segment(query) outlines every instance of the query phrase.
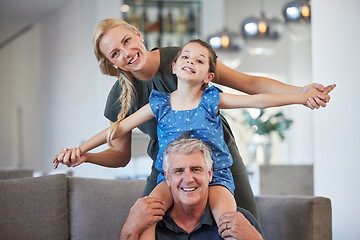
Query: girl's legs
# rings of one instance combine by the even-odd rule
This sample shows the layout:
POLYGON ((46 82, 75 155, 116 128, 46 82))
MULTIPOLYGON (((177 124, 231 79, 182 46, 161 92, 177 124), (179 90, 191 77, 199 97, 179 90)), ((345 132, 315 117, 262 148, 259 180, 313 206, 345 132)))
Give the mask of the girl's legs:
MULTIPOLYGON (((156 186, 150 194, 149 196, 152 197, 156 197, 163 200, 164 201, 164 205, 165 211, 169 209, 172 205, 173 204, 173 200, 172 195, 166 181, 163 181, 156 186)), ((156 224, 158 223, 154 223, 142 232, 139 237, 140 240, 155 240, 155 232, 156 224)))
MULTIPOLYGON (((220 216, 229 211, 235 211, 237 210, 237 206, 234 197, 230 191, 225 187, 220 185, 211 185, 213 186, 209 186, 209 203, 211 211, 218 226, 219 228, 219 222, 220 216)), ((228 239, 236 239, 234 238, 225 238, 228 239)))

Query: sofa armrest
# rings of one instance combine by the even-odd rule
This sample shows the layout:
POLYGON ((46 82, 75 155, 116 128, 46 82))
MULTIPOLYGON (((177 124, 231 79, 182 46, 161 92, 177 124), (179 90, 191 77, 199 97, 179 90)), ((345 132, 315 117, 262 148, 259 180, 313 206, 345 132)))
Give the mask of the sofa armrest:
POLYGON ((256 199, 259 211, 261 224, 265 237, 265 239, 270 240, 274 239, 279 240, 286 240, 290 239, 303 240, 332 240, 332 216, 331 203, 330 198, 309 196, 256 196, 256 199))

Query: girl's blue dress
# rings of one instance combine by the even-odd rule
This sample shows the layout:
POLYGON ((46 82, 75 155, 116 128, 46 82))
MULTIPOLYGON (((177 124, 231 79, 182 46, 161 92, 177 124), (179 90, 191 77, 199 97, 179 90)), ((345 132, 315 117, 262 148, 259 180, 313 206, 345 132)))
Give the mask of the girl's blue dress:
POLYGON ((213 177, 210 185, 222 185, 229 189, 234 194, 234 184, 231 172, 229 168, 232 165, 233 161, 223 137, 223 130, 220 116, 217 112, 220 98, 219 89, 212 86, 205 89, 201 100, 197 108, 189 110, 174 111, 171 107, 170 100, 170 93, 164 92, 159 92, 152 90, 149 100, 150 106, 154 114, 157 121, 157 132, 159 139, 159 150, 155 165, 156 168, 161 172, 158 177, 158 183, 165 181, 162 165, 163 161, 163 155, 166 145, 183 133, 188 131, 191 132, 191 137, 203 140, 210 146, 213 160, 213 177))

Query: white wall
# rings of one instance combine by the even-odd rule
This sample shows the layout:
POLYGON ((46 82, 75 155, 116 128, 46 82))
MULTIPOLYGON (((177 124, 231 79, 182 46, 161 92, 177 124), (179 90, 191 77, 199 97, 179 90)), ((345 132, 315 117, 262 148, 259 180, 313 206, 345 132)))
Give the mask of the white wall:
MULTIPOLYGON (((311 43, 310 39, 299 41, 292 40, 285 26, 283 37, 278 42, 275 46, 276 50, 274 54, 270 56, 254 56, 245 51, 240 54, 241 64, 236 69, 241 72, 274 78, 282 82, 298 86, 304 86, 312 82, 311 69, 311 43)), ((302 106, 290 106, 286 107, 270 109, 266 111, 278 112, 281 108, 286 117, 294 121, 289 130, 285 132, 286 141, 281 142, 273 134, 273 152, 271 162, 274 164, 313 164, 312 156, 313 152, 312 131, 313 112, 309 109, 302 106)), ((240 32, 240 26, 242 21, 246 18, 260 15, 260 1, 232 0, 221 1, 225 4, 226 12, 224 22, 229 30, 236 32, 240 32)), ((283 19, 282 10, 285 4, 289 2, 288 0, 277 0, 275 1, 264 1, 263 9, 267 16, 283 19)), ((247 163, 250 159, 246 155, 246 144, 250 139, 246 131, 241 131, 238 126, 240 124, 230 121, 232 125, 232 129, 237 129, 234 133, 243 158, 247 163)), ((215 19, 219 19, 212 14, 209 14, 215 19)), ((213 31, 217 31, 221 29, 213 29, 213 31)), ((223 60, 222 55, 218 59, 223 60)), ((238 117, 240 119, 241 113, 238 117)))
MULTIPOLYGON (((74 0, 63 6, 60 10, 33 26, 33 28, 0 50, 0 65, 1 79, 0 83, 1 99, 1 142, 0 146, 2 155, 1 167, 26 166, 32 167, 37 171, 47 172, 52 170, 51 160, 61 147, 78 145, 98 131, 108 126, 108 121, 102 116, 108 90, 116 79, 103 77, 100 73, 92 48, 92 35, 94 27, 100 19, 107 17, 120 17, 119 8, 121 2, 114 0, 101 1, 97 0, 74 0)), ((78 168, 89 175, 90 168, 94 168, 98 175, 101 168, 93 166, 78 168)))
POLYGON ((360 126, 358 122, 360 97, 357 91, 360 87, 359 68, 360 45, 359 47, 360 31, 359 25, 360 19, 358 12, 360 2, 356 0, 346 0, 342 1, 330 0, 313 1, 313 29, 312 33, 313 39, 312 43, 313 77, 314 81, 324 81, 328 83, 336 83, 337 87, 332 94, 332 99, 325 111, 318 111, 314 113, 314 171, 315 191, 316 195, 326 196, 332 199, 333 215, 333 235, 335 240, 347 239, 354 240, 359 238, 360 232, 359 209, 360 195, 359 187, 360 179, 360 158, 358 152, 359 144, 360 126))

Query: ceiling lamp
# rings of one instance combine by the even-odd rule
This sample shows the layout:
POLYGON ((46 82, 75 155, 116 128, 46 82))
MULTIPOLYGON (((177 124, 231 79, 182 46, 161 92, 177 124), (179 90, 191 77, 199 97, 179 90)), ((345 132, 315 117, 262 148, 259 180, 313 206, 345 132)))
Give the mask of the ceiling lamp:
POLYGON ((247 50, 253 55, 270 55, 274 52, 279 39, 282 37, 284 28, 283 22, 276 18, 268 17, 264 12, 261 7, 260 15, 258 16, 250 17, 242 21, 241 26, 241 31, 242 35, 245 40, 247 50))
MULTIPOLYGON (((244 41, 238 32, 234 32, 230 31, 225 27, 222 30, 211 35, 207 39, 208 43, 213 47, 216 52, 219 60, 229 67, 235 69, 241 64, 241 54, 244 47, 244 41)), ((228 7, 228 2, 226 1, 224 5, 224 16, 226 16, 226 11, 228 7)), ((225 24, 223 25, 227 26, 227 19, 225 19, 225 24)))
POLYGON ((311 35, 310 31, 311 15, 311 1, 307 0, 296 0, 288 3, 284 6, 283 10, 283 14, 285 18, 287 28, 288 28, 291 38, 296 41, 309 40, 311 35))
POLYGON ((226 29, 223 30, 223 31, 215 33, 216 34, 208 36, 208 41, 212 47, 216 50, 231 51, 240 51, 242 46, 241 41, 242 43, 241 38, 239 34, 234 32, 230 32, 226 29))
POLYGON ((219 60, 229 67, 235 69, 241 64, 241 53, 244 47, 244 41, 238 33, 229 31, 225 28, 224 30, 209 36, 207 40, 209 44, 213 47, 216 52, 218 56, 219 60))

